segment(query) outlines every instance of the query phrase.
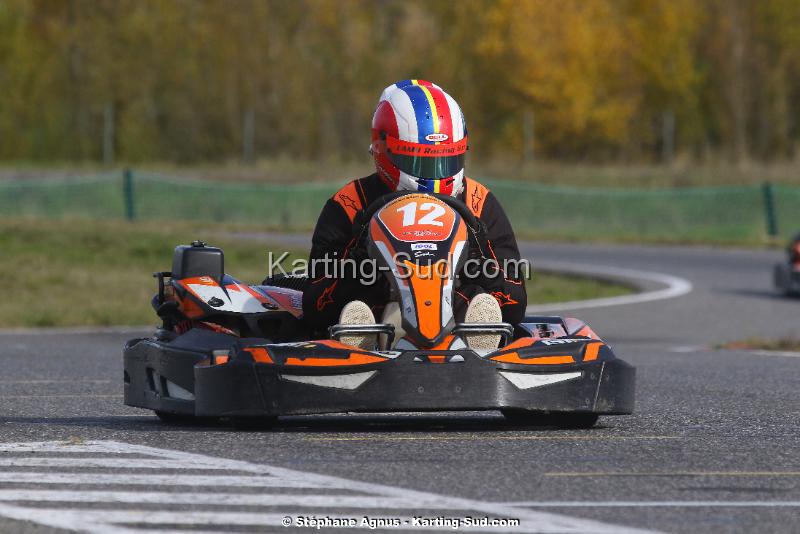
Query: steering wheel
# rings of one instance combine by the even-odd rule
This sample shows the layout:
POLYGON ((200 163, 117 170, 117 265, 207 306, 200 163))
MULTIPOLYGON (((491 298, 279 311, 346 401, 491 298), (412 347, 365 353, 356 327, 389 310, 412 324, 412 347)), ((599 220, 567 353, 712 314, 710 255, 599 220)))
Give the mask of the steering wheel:
POLYGON ((462 218, 467 226, 471 249, 479 252, 482 257, 487 257, 484 250, 486 239, 486 225, 476 217, 463 202, 452 196, 438 193, 413 191, 395 191, 383 195, 372 202, 356 216, 353 226, 353 234, 356 238, 356 242, 360 243, 364 237, 370 221, 377 211, 390 202, 398 198, 409 195, 427 195, 442 201, 458 213, 462 218))

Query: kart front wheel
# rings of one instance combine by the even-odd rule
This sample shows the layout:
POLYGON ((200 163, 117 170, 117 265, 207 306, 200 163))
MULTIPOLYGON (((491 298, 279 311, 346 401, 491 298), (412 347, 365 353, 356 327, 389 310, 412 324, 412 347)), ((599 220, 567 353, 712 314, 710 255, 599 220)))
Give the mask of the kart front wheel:
POLYGON ((218 418, 204 417, 199 417, 189 414, 182 414, 157 410, 154 410, 155 415, 163 422, 168 424, 188 426, 189 425, 202 425, 200 426, 215 424, 218 422, 218 418))
POLYGON ((247 431, 252 431, 269 430, 277 423, 277 417, 231 417, 231 423, 236 430, 247 431))
POLYGON ((506 409, 501 411, 508 422, 513 424, 537 426, 546 426, 555 427, 561 429, 587 429, 593 427, 599 418, 599 414, 589 413, 554 413, 546 414, 539 412, 533 412, 525 410, 506 409))

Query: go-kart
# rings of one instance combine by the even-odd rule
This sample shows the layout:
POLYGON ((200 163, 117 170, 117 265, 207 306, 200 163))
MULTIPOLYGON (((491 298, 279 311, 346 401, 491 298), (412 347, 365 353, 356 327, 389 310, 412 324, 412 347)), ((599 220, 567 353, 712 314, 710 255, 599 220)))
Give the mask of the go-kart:
POLYGON ((788 296, 800 297, 800 233, 794 237, 787 250, 788 256, 787 261, 781 262, 774 266, 773 274, 774 284, 777 289, 788 296))
POLYGON ((562 427, 591 427, 600 415, 630 414, 634 406, 635 368, 614 356, 612 348, 579 319, 551 316, 528 316, 518 326, 505 323, 455 323, 452 301, 460 270, 472 247, 478 246, 479 222, 464 204, 450 196, 405 192, 386 195, 365 209, 358 234, 390 283, 392 299, 399 307, 400 322, 373 324, 336 324, 327 333, 314 335, 302 321, 303 276, 274 276, 262 285, 247 285, 224 273, 223 251, 200 242, 176 247, 171 272, 157 272, 158 292, 151 302, 162 322, 153 337, 129 340, 124 349, 124 398, 127 405, 154 410, 163 420, 174 421, 196 418, 228 419, 237 424, 270 424, 277 416, 347 412, 398 412, 499 410, 511 420, 532 422, 542 421, 562 427), (498 349, 472 350, 465 341, 475 334, 499 336, 501 343, 498 349), (356 334, 376 339, 374 347, 364 349, 342 343, 356 334))

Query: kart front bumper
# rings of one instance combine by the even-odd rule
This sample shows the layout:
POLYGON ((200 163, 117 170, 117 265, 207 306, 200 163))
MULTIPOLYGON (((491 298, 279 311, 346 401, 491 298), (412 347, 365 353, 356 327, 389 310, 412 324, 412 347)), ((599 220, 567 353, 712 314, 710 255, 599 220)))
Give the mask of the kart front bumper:
POLYGON ((258 417, 345 412, 380 412, 515 409, 549 413, 577 412, 603 414, 630 414, 634 407, 635 368, 616 358, 565 365, 530 365, 502 364, 484 359, 469 351, 459 351, 464 361, 440 363, 414 361, 415 353, 406 353, 393 360, 378 364, 329 369, 296 368, 234 360, 222 365, 210 365, 207 361, 194 366, 195 410, 197 416, 231 417, 258 417))

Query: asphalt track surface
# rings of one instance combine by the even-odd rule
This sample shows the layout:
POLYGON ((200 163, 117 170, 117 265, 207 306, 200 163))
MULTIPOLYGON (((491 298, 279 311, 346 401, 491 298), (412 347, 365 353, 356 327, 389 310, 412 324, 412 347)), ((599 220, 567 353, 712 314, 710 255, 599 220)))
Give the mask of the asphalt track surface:
POLYGON ((414 518, 494 517, 520 519, 522 526, 474 527, 475 532, 622 532, 628 529, 674 532, 800 532, 800 400, 800 357, 713 349, 716 343, 743 338, 796 335, 800 324, 800 302, 777 297, 770 288, 770 265, 781 258, 780 252, 699 248, 524 244, 523 253, 534 260, 659 272, 690 281, 692 292, 668 300, 574 310, 613 345, 617 354, 638 367, 637 412, 631 416, 602 418, 594 429, 569 431, 511 425, 495 412, 454 414, 344 415, 285 419, 271 432, 240 432, 224 426, 170 427, 148 413, 122 405, 121 346, 133 333, 8 332, 0 334, 0 532, 58 532, 62 528, 100 532, 157 531, 161 532, 218 531, 304 532, 310 529, 281 527, 284 515, 296 522, 299 517, 414 518))

